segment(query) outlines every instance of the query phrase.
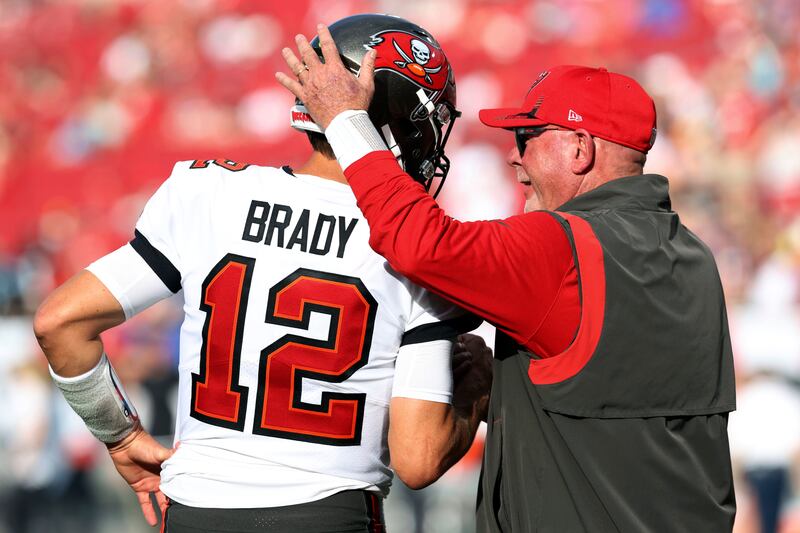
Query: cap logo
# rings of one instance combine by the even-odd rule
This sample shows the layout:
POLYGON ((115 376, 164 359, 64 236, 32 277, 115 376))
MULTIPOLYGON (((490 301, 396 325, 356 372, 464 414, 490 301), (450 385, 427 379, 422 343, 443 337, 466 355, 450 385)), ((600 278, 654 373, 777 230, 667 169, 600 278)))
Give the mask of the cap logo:
POLYGON ((527 95, 550 74, 550 71, 542 71, 537 78, 532 84, 529 89, 527 95))
POLYGON ((571 109, 570 108, 568 112, 568 116, 567 121, 579 122, 583 121, 583 117, 582 116, 571 109))
POLYGON ((440 91, 444 89, 447 83, 450 72, 449 64, 442 50, 429 42, 424 41, 416 35, 398 30, 387 30, 372 35, 370 42, 363 46, 367 49, 375 49, 377 53, 375 65, 375 70, 391 70, 398 73, 407 79, 420 86, 430 90, 440 91))

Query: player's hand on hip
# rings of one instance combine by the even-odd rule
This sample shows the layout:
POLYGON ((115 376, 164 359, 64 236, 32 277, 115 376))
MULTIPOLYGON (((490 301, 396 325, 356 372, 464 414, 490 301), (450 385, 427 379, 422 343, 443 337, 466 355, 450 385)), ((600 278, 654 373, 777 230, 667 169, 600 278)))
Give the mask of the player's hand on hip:
POLYGON ((139 425, 134 431, 122 440, 116 443, 108 445, 109 454, 118 472, 132 488, 136 494, 145 518, 149 525, 154 526, 158 523, 157 515, 162 514, 167 505, 167 498, 160 490, 160 474, 162 463, 171 457, 177 448, 168 449, 160 444, 139 425), (153 506, 149 495, 152 491, 155 495, 159 507, 158 512, 153 506))
POLYGON ((336 115, 347 110, 365 110, 369 107, 374 91, 374 68, 376 52, 372 49, 366 53, 362 61, 358 77, 354 76, 342 63, 338 50, 326 25, 320 24, 318 28, 319 41, 324 60, 324 64, 319 58, 317 54, 303 35, 297 35, 295 39, 299 57, 289 48, 284 48, 281 53, 294 77, 281 72, 276 73, 277 80, 301 101, 317 124, 324 130, 336 115))
POLYGON ((485 420, 493 374, 493 355, 491 350, 480 336, 469 334, 463 334, 458 337, 453 349, 453 375, 454 379, 453 400, 454 407, 460 411, 472 412, 476 408, 479 418, 485 420))

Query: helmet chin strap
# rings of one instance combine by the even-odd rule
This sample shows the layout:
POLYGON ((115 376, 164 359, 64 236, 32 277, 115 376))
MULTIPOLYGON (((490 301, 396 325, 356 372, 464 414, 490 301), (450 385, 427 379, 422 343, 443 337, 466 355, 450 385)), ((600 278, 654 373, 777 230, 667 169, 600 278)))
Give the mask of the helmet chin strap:
POLYGON ((381 127, 381 132, 388 147, 391 151, 395 157, 402 169, 406 170, 403 160, 401 148, 396 141, 389 125, 390 124, 386 124, 381 127))
POLYGON ((428 115, 432 115, 435 110, 435 104, 431 98, 426 94, 424 90, 420 88, 416 93, 417 97, 419 98, 420 102, 426 110, 428 115))

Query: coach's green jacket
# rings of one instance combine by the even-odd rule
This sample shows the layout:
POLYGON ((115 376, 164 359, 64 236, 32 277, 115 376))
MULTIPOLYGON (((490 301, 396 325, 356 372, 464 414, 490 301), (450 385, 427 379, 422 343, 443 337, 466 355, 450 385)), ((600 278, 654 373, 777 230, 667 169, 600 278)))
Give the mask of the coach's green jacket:
POLYGON ((716 533, 732 530, 735 505, 727 432, 727 413, 735 408, 732 355, 723 294, 715 262, 709 249, 683 225, 671 210, 666 179, 655 174, 617 179, 571 200, 551 216, 557 217, 571 240, 580 278, 581 324, 569 350, 553 358, 542 359, 516 345, 499 332, 485 456, 478 502, 478 530, 551 533, 656 532, 716 533))

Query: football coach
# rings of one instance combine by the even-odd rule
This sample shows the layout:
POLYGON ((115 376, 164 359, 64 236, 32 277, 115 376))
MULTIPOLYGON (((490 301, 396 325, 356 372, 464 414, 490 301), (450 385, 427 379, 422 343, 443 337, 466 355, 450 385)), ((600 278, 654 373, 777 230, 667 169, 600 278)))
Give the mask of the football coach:
POLYGON ((296 38, 299 57, 287 47, 282 53, 294 77, 280 72, 276 78, 300 100, 324 129, 371 228, 370 245, 400 273, 492 322, 499 331, 477 520, 479 532, 720 532, 732 530, 735 505, 727 432, 728 413, 735 408, 733 365, 723 292, 712 253, 672 212, 666 177, 642 173, 646 155, 655 140, 656 115, 653 100, 634 79, 602 69, 559 65, 539 75, 520 107, 481 111, 483 123, 512 132, 516 142, 507 159, 527 189, 526 214, 499 220, 461 223, 447 216, 415 180, 406 174, 365 113, 373 93, 374 51, 365 56, 358 79, 343 67, 326 26, 319 26, 323 63, 302 35, 296 38))

